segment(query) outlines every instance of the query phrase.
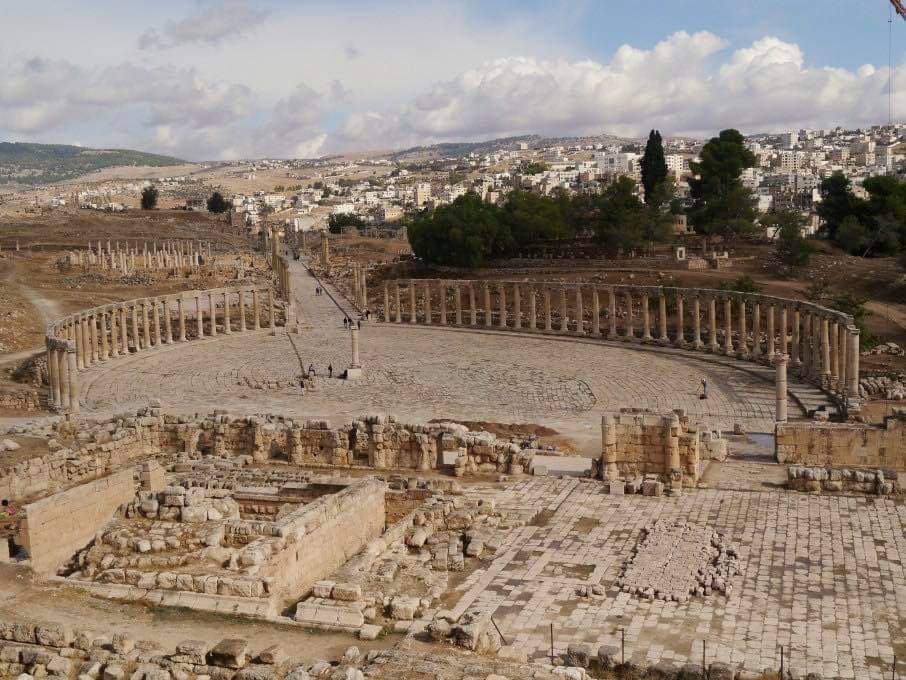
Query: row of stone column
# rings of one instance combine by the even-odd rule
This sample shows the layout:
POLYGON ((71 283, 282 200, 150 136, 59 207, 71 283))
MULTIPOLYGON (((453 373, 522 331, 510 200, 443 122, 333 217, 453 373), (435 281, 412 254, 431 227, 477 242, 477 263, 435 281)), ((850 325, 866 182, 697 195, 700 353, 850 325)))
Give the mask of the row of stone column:
POLYGON ((363 266, 358 263, 353 263, 352 274, 352 292, 354 304, 360 309, 365 310, 368 305, 368 300, 366 280, 366 272, 363 266))
MULTIPOLYGON (((275 298, 273 289, 248 289, 216 290, 128 301, 117 305, 97 308, 74 314, 55 324, 49 342, 71 341, 75 369, 80 370, 109 359, 176 342, 187 342, 193 326, 195 339, 206 338, 205 323, 207 319, 207 336, 212 337, 218 335, 218 320, 224 334, 249 330, 259 330, 264 323, 274 332, 276 321, 275 298), (248 309, 252 315, 251 321, 246 318, 248 309)), ((50 395, 53 405, 60 407, 56 389, 51 383, 50 395)), ((48 363, 53 364, 49 355, 48 363)))
POLYGON ((858 396, 859 350, 859 331, 842 316, 797 302, 710 291, 684 291, 679 289, 569 286, 467 281, 408 280, 384 283, 384 321, 449 324, 561 333, 655 343, 718 353, 769 364, 777 354, 789 355, 791 366, 800 376, 828 390, 858 396), (586 298, 590 298, 590 325, 586 320, 586 298), (559 320, 552 312, 552 300, 559 310, 559 320), (452 291, 452 313, 449 308, 448 292, 452 291), (571 320, 567 312, 572 307, 576 318, 571 320), (464 294, 469 302, 463 306, 464 294))

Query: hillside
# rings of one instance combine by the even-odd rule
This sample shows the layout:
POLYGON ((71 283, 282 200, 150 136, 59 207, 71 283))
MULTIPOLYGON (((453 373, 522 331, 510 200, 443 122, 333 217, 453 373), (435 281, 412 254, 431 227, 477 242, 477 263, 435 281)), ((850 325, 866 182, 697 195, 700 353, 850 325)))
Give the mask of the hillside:
POLYGON ((167 156, 122 149, 93 149, 67 145, 0 142, 0 184, 21 184, 34 185, 47 184, 78 177, 102 169, 118 166, 165 166, 183 164, 182 160, 167 156))

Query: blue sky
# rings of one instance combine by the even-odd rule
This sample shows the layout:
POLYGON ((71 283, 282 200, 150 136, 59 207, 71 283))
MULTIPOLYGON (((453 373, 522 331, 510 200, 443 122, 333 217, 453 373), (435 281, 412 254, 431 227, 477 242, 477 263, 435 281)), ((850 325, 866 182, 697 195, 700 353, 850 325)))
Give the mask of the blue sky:
MULTIPOLYGON (((4 38, 0 45, 0 139, 133 147, 195 159, 271 156, 295 157, 362 149, 386 149, 420 143, 521 134, 640 134, 655 126, 670 134, 709 135, 728 125, 750 132, 807 126, 860 125, 887 121, 887 6, 886 0, 722 0, 591 0, 314 2, 282 0, 191 0, 145 3, 104 0, 1 0, 4 38)), ((906 72, 899 68, 906 50, 906 22, 894 15, 894 118, 906 118, 906 72)))

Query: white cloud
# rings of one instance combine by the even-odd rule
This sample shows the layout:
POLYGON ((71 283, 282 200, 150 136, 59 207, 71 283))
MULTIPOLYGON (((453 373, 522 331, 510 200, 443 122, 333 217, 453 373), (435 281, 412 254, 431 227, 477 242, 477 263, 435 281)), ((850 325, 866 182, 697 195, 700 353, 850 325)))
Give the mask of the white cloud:
POLYGON ((156 48, 170 48, 192 43, 215 45, 220 43, 229 37, 239 35, 263 23, 269 14, 267 10, 255 7, 245 0, 221 0, 215 3, 200 3, 194 12, 180 20, 173 22, 167 22, 162 30, 151 29, 140 35, 138 43, 141 49, 156 48))

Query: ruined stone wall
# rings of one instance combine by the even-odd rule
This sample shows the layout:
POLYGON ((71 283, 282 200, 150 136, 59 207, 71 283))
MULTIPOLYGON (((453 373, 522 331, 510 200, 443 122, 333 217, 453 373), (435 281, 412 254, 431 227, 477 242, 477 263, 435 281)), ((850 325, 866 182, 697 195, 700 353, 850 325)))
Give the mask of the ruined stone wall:
POLYGON ((800 422, 778 423, 775 427, 775 441, 777 460, 782 463, 827 467, 840 466, 878 468, 888 468, 901 471, 906 470, 906 419, 894 417, 885 420, 885 425, 879 426, 857 423, 836 423, 800 422))
POLYGON ((132 500, 136 489, 133 472, 130 468, 47 497, 24 507, 25 517, 20 526, 19 539, 30 555, 32 570, 42 574, 53 574, 72 554, 86 545, 111 519, 119 506, 132 500))
POLYGON ((666 481, 680 481, 693 484, 697 482, 701 473, 700 439, 698 430, 693 428, 677 414, 664 415, 624 411, 615 415, 607 415, 602 418, 602 453, 603 473, 606 480, 618 477, 634 477, 649 474, 656 474, 666 481))

